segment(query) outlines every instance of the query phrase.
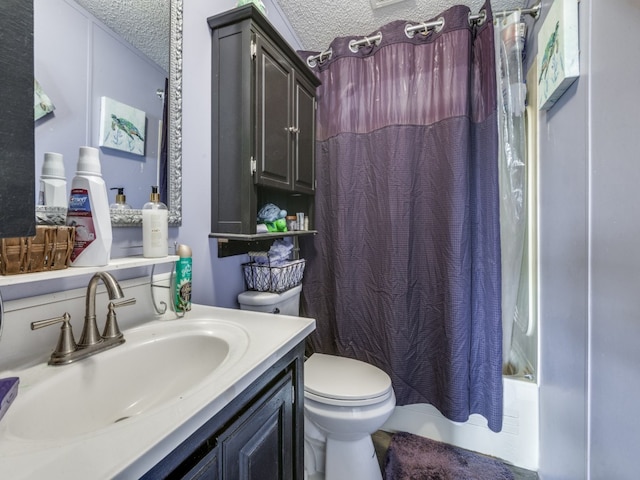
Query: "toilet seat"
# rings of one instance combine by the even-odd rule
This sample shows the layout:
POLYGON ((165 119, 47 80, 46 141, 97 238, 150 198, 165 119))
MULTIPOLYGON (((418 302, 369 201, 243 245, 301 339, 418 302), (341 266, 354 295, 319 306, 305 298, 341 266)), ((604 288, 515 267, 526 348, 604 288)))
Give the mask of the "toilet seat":
POLYGON ((388 399, 393 393, 390 377, 377 367, 361 361, 349 358, 316 353, 309 357, 305 363, 304 378, 304 385, 305 397, 327 405, 346 406, 364 406, 379 403, 388 399))

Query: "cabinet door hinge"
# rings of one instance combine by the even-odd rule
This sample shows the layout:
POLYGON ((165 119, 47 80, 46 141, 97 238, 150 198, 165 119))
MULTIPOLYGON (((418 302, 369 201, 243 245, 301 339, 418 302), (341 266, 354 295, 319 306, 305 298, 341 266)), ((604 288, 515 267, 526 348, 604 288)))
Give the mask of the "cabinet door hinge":
POLYGON ((295 385, 292 384, 291 386, 292 404, 295 404, 296 400, 296 390, 295 385))
POLYGON ((250 49, 250 53, 252 60, 256 58, 257 54, 257 45, 255 40, 251 40, 250 49))
POLYGON ((256 174, 257 170, 257 161, 253 158, 255 157, 251 156, 250 161, 250 173, 252 176, 256 174))

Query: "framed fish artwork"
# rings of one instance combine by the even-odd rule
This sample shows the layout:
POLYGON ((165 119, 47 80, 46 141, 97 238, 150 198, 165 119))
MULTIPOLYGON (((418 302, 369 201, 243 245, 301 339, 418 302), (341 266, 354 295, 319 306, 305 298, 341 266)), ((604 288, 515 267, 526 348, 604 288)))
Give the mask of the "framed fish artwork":
POLYGON ((49 97, 44 91, 38 81, 34 78, 34 120, 38 120, 43 117, 51 113, 55 110, 55 106, 49 97))
POLYGON ((569 87, 579 77, 579 47, 578 24, 578 2, 574 0, 554 0, 538 33, 537 41, 538 49, 537 61, 538 75, 538 106, 540 110, 549 110, 569 87))
POLYGON ((145 141, 146 113, 140 110, 107 97, 101 97, 101 108, 99 142, 99 146, 116 149, 133 154, 145 156, 145 141))

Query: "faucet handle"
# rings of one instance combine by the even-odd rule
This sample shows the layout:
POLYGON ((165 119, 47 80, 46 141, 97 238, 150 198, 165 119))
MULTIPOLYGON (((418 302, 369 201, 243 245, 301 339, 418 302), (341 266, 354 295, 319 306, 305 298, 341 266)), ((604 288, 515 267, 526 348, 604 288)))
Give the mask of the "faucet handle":
POLYGON ((136 298, 132 298, 117 302, 110 302, 110 305, 113 305, 114 308, 118 308, 120 307, 132 305, 136 303, 136 298))
POLYGON ((57 345, 53 353, 52 352, 50 363, 57 358, 63 358, 75 351, 77 347, 70 322, 71 317, 69 313, 65 312, 62 316, 33 322, 30 324, 32 330, 34 330, 53 325, 58 323, 62 323, 61 330, 57 345))
POLYGON ((115 308, 132 305, 136 303, 136 298, 131 298, 126 300, 118 302, 109 302, 108 307, 108 312, 104 330, 102 336, 105 339, 119 338, 124 337, 118 326, 116 317, 115 308))

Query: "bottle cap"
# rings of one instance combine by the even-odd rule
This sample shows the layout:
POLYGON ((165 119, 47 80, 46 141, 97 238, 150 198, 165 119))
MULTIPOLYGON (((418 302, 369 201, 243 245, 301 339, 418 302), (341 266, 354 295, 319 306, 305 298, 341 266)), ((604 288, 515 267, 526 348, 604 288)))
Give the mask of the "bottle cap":
POLYGON ((101 175, 101 166, 99 156, 99 150, 96 148, 84 146, 79 148, 79 157, 77 167, 77 172, 83 172, 101 175))
POLYGON ((152 186, 151 188, 152 192, 150 196, 150 201, 153 202, 157 203, 160 202, 160 195, 158 191, 158 186, 152 186))
POLYGON ((124 193, 124 187, 114 187, 109 190, 117 190, 116 199, 116 203, 121 204, 125 204, 126 202, 126 197, 124 193))
POLYGON ((176 247, 176 254, 181 258, 188 258, 192 256, 192 250, 189 246, 182 244, 178 244, 176 247))
POLYGON ((52 177, 65 178, 65 172, 63 160, 63 155, 59 153, 49 152, 44 153, 44 162, 42 168, 42 175, 46 175, 52 177))

